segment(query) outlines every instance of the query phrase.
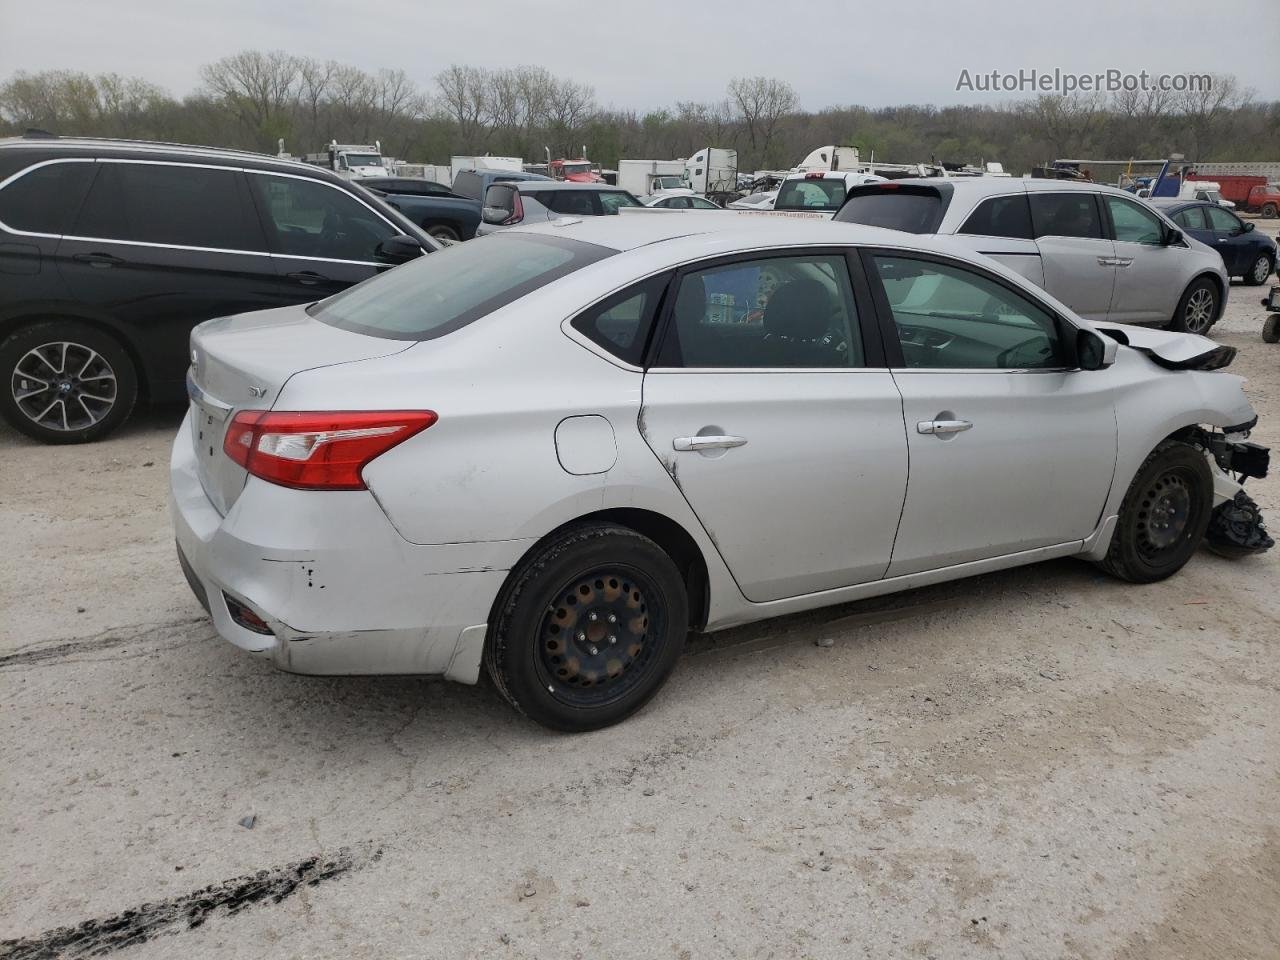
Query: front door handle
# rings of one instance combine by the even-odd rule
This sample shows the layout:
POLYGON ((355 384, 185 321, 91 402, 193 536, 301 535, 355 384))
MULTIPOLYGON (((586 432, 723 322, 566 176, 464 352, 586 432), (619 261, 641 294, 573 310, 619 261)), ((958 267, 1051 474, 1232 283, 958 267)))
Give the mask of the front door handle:
POLYGON ((747 438, 738 436, 724 435, 700 435, 691 437, 681 437, 673 439, 672 444, 674 450, 682 452, 718 449, 728 449, 742 446, 747 443, 747 438))
POLYGON ((304 285, 314 285, 321 282, 327 282, 329 278, 319 273, 312 271, 301 271, 287 274, 288 278, 296 281, 304 285))
POLYGON ((917 422, 917 432, 926 435, 950 435, 971 429, 973 425, 971 421, 961 420, 930 420, 917 422))
POLYGON ((120 258, 110 254, 100 253, 84 253, 73 255, 73 259, 78 262, 88 264, 93 267, 98 268, 106 268, 121 264, 125 262, 120 258))

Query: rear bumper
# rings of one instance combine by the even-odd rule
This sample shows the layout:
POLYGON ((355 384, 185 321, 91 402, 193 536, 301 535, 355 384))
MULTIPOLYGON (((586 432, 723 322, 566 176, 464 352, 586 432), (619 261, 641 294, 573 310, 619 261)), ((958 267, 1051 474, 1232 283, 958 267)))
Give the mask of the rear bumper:
POLYGON ((271 659, 280 669, 305 674, 434 674, 473 684, 477 679, 488 615, 508 571, 527 545, 525 541, 423 545, 408 543, 396 532, 369 491, 313 492, 291 490, 252 478, 225 517, 219 514, 201 487, 185 420, 174 446, 170 464, 171 510, 180 562, 196 596, 207 609, 219 634, 238 648, 271 659), (234 620, 226 599, 249 608, 266 622, 270 634, 254 632, 234 620))

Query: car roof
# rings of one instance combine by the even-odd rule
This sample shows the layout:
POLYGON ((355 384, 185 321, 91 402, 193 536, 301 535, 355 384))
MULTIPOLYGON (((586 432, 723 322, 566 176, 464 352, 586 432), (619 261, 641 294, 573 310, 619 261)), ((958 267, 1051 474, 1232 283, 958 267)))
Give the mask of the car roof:
MULTIPOLYGON (((974 177, 924 177, 902 178, 889 181, 887 189, 893 189, 893 185, 908 185, 933 187, 968 196, 1002 195, 1021 191, 1034 192, 1052 191, 1057 192, 1086 191, 1111 193, 1137 199, 1133 194, 1103 183, 1028 177, 1023 178, 978 176, 974 177)), ((877 184, 866 184, 862 187, 873 187, 877 184)))
POLYGON ((906 246, 950 252, 961 251, 967 258, 972 256, 968 249, 948 236, 918 235, 858 224, 840 223, 821 217, 801 217, 765 212, 721 210, 669 210, 641 207, 623 209, 617 216, 597 217, 562 217, 552 221, 512 226, 505 233, 533 233, 564 237, 623 251, 682 238, 702 238, 742 248, 778 246, 864 244, 869 245, 906 246))
POLYGON ((1198 200, 1193 198, 1187 199, 1164 197, 1158 197, 1156 198, 1145 198, 1147 203, 1162 210, 1193 206, 1217 206, 1210 201, 1198 200))
POLYGON ((623 188, 605 183, 584 183, 549 180, 529 181, 522 180, 511 184, 522 190, 526 189, 539 192, 548 191, 580 191, 595 192, 604 191, 625 192, 623 188))
POLYGON ((177 158, 274 167, 336 177, 332 171, 294 159, 288 159, 252 151, 176 143, 105 138, 40 136, 36 137, 12 137, 0 139, 0 150, 18 149, 49 154, 65 154, 75 156, 101 156, 151 158, 177 158))

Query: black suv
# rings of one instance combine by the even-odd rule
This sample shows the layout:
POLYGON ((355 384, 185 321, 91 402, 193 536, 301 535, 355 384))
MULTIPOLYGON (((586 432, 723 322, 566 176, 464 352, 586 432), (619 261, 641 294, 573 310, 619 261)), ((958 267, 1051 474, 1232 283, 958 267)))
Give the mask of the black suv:
POLYGON ((45 442, 70 443, 99 439, 125 420, 139 397, 158 403, 185 400, 188 339, 193 326, 212 317, 318 300, 440 245, 374 195, 319 167, 254 153, 155 143, 29 136, 0 140, 0 414, 18 430, 45 442))

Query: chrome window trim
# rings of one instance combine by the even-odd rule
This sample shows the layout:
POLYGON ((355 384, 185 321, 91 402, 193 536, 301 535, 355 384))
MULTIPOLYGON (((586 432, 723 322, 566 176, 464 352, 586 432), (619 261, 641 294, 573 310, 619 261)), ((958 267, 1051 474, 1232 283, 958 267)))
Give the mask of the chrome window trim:
MULTIPOLYGON (((67 163, 101 163, 155 165, 187 167, 283 177, 317 183, 335 190, 361 204, 391 229, 398 232, 397 226, 358 196, 322 179, 269 170, 258 170, 221 164, 195 163, 182 161, 123 158, 68 157, 45 160, 23 168, 0 182, 0 191, 32 171, 49 165, 67 163)), ((257 251, 228 248, 219 248, 63 234, 18 230, 0 220, 0 230, 13 235, 94 243, 108 243, 150 248, 194 252, 201 252, 352 265, 383 267, 390 265, 376 261, 362 261, 289 254, 276 254, 267 250, 257 251)))

